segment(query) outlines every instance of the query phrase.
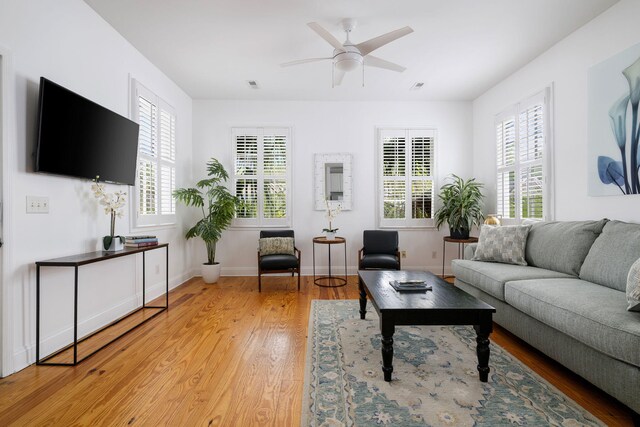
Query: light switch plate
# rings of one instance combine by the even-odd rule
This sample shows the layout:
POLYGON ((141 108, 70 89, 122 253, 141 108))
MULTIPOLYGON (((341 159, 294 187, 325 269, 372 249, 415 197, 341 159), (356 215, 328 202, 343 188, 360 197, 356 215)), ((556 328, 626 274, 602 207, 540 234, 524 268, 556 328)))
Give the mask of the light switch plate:
POLYGON ((41 196, 26 196, 26 213, 36 213, 45 214, 49 213, 49 198, 41 196))

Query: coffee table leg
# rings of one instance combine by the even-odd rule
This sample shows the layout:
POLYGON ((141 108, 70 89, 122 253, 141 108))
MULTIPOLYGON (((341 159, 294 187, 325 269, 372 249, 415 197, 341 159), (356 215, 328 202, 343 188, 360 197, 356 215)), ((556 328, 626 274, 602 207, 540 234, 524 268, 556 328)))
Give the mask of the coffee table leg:
POLYGON ((490 344, 489 336, 492 331, 492 324, 490 319, 489 322, 486 322, 480 325, 475 325, 474 328, 476 330, 477 354, 478 363, 477 367, 479 374, 479 378, 481 382, 487 382, 490 369, 488 365, 490 354, 489 344, 490 344))
POLYGON ((360 314, 361 319, 365 319, 366 311, 366 294, 363 283, 361 279, 359 279, 359 290, 360 314))
POLYGON ((384 376, 384 381, 390 382, 392 378, 393 366, 392 367, 393 351, 393 335, 395 331, 395 325, 385 322, 381 319, 382 349, 381 347, 383 367, 382 368, 384 376))

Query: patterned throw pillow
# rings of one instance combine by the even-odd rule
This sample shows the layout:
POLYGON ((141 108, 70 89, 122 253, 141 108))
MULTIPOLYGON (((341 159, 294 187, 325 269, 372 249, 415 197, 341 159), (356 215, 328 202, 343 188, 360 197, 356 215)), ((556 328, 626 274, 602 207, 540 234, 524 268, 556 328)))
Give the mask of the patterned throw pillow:
POLYGON ((486 225, 482 225, 478 245, 472 260, 504 263, 520 265, 527 265, 525 258, 525 247, 530 225, 522 226, 503 226, 497 227, 486 225))
POLYGON ((294 239, 291 237, 271 237, 267 238, 259 238, 259 251, 261 256, 279 254, 294 255, 294 239))
POLYGON ((636 311, 640 312, 640 258, 631 266, 627 279, 626 291, 627 301, 629 305, 627 310, 632 311, 636 311))

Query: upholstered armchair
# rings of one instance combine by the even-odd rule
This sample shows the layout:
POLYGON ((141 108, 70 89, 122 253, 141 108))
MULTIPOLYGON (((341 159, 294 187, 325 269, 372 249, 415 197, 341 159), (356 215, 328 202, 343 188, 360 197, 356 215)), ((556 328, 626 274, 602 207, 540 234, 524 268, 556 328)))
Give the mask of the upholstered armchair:
POLYGON ((301 251, 295 247, 294 230, 262 230, 260 233, 260 240, 258 252, 258 276, 259 292, 261 292, 261 277, 263 274, 276 273, 286 273, 291 272, 292 278, 297 271, 298 277, 298 292, 300 289, 300 267, 301 251))
POLYGON ((363 231, 363 248, 359 250, 358 254, 359 266, 360 270, 373 269, 401 270, 401 265, 399 247, 398 231, 368 230, 363 231))

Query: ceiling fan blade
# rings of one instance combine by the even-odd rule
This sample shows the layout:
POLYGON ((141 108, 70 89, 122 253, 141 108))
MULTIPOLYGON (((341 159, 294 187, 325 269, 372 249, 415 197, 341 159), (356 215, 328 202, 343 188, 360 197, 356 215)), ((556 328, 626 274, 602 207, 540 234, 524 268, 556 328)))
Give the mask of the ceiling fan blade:
POLYGON ((343 45, 328 31, 319 24, 315 22, 311 22, 306 24, 326 41, 336 49, 344 50, 343 45))
POLYGON ((370 66, 385 69, 398 72, 402 72, 406 70, 406 68, 397 64, 393 63, 371 55, 364 56, 364 66, 370 66))
POLYGON ((376 37, 356 45, 360 52, 363 56, 368 54, 373 51, 399 38, 407 35, 413 32, 413 28, 407 26, 396 30, 392 31, 383 35, 376 37))
POLYGON ((299 60, 296 60, 280 64, 281 67, 285 67, 303 64, 306 63, 316 62, 324 60, 331 60, 332 58, 328 57, 330 58, 311 58, 299 60))
POLYGON ((336 70, 335 69, 333 79, 334 77, 333 84, 334 86, 338 86, 341 84, 345 74, 346 74, 346 72, 342 70, 336 70))

